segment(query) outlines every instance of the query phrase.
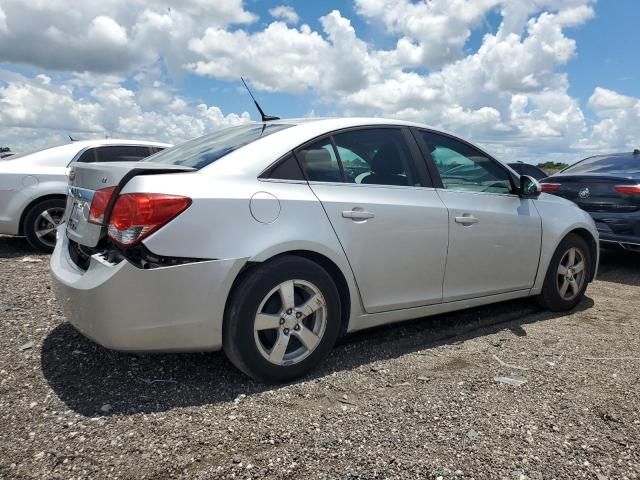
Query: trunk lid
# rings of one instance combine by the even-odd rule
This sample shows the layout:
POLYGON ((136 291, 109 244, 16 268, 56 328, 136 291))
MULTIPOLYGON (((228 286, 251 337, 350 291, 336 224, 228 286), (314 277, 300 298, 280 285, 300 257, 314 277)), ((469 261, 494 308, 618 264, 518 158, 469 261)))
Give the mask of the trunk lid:
POLYGON ((616 191, 615 187, 622 185, 637 185, 638 181, 625 176, 595 174, 567 175, 558 174, 544 179, 543 183, 559 184, 561 188, 549 193, 571 200, 584 210, 590 212, 631 212, 640 210, 640 197, 636 195, 629 195, 616 191))
POLYGON ((67 237, 74 242, 87 247, 96 247, 100 241, 106 234, 106 226, 94 224, 88 221, 92 200, 96 191, 110 187, 116 187, 107 208, 107 213, 105 217, 105 224, 108 223, 108 216, 119 193, 129 180, 138 175, 144 175, 195 171, 194 168, 177 165, 163 164, 155 164, 151 162, 106 162, 102 163, 75 163, 69 171, 69 181, 67 195, 67 201, 64 220, 67 237))

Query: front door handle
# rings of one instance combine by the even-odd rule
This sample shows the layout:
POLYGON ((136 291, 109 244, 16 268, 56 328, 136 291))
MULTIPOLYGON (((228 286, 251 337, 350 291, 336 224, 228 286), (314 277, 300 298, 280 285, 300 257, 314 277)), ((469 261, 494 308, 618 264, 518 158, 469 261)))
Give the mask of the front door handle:
POLYGON ((455 217, 455 222, 458 223, 465 225, 469 225, 474 224, 479 222, 478 218, 472 216, 468 214, 462 214, 464 215, 455 217))
POLYGON ((373 218, 375 215, 371 212, 363 210, 348 210, 342 212, 342 218, 348 218, 354 220, 365 220, 373 218))

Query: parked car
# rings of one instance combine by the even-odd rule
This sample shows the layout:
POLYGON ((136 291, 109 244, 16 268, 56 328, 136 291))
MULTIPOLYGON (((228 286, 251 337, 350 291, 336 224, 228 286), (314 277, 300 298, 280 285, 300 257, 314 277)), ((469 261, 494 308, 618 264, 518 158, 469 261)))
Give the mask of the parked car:
POLYGON ((593 217, 602 242, 609 244, 616 244, 628 250, 640 252, 640 149, 632 152, 600 155, 587 158, 543 180, 542 187, 543 191, 571 200, 593 217))
POLYGON ((63 215, 68 184, 67 167, 74 162, 96 162, 137 161, 170 146, 169 144, 131 140, 103 139, 105 140, 79 141, 27 154, 15 155, 0 162, 0 234, 11 235, 24 235, 30 244, 39 251, 51 252, 55 244, 55 229, 63 215))
POLYGON ((65 223, 58 230, 58 240, 51 262, 56 295, 71 323, 82 333, 109 348, 128 351, 190 351, 223 349, 232 362, 251 377, 268 383, 298 378, 325 358, 340 334, 368 327, 522 297, 535 297, 548 309, 560 311, 574 308, 597 271, 599 238, 592 218, 570 201, 540 193, 539 184, 529 176, 518 176, 486 153, 463 140, 418 124, 393 120, 348 118, 298 121, 284 120, 232 127, 186 143, 138 163, 75 164, 65 223), (483 176, 446 175, 452 165, 478 165, 483 176), (367 164, 367 171, 345 172, 342 158, 367 164))
POLYGON ((507 163, 514 171, 520 175, 527 175, 539 181, 544 178, 548 176, 546 172, 534 165, 519 161, 517 162, 507 163))

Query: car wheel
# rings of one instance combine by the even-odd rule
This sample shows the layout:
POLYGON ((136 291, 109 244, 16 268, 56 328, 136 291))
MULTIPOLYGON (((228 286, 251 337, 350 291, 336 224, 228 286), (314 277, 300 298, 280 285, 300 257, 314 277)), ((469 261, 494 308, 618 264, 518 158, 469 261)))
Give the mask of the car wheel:
POLYGON ((256 267, 248 272, 233 291, 226 309, 223 330, 223 349, 227 356, 236 367, 254 379, 266 383, 287 382, 300 377, 323 361, 335 343, 340 327, 340 300, 335 284, 329 274, 317 264, 301 257, 283 256, 256 267))
POLYGON ((591 255, 587 244, 584 239, 574 234, 569 234, 561 242, 553 256, 548 268, 541 294, 538 298, 539 302, 544 308, 554 311, 563 311, 572 310, 581 300, 587 287, 591 267, 591 255))
POLYGON ((32 247, 39 251, 48 253, 52 252, 55 246, 56 238, 56 229, 62 220, 65 209, 65 199, 49 199, 38 203, 32 207, 27 213, 24 220, 23 230, 27 240, 32 247))

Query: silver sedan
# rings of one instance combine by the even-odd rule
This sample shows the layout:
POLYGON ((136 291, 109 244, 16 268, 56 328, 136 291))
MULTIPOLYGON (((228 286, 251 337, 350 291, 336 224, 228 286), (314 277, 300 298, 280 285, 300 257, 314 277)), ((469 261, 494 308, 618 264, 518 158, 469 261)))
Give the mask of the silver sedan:
POLYGON ((195 351, 223 349, 233 363, 252 378, 268 382, 288 381, 306 373, 326 357, 339 335, 368 327, 522 297, 534 297, 546 308, 559 311, 575 308, 596 273, 598 261, 598 233, 590 216, 565 199, 544 194, 534 179, 519 175, 484 151, 459 138, 419 124, 389 119, 347 119, 283 120, 232 127, 164 151, 138 163, 76 164, 72 170, 65 215, 51 262, 56 294, 70 322, 82 333, 109 348, 128 351, 195 351))
POLYGON ((14 155, 0 161, 0 234, 11 235, 24 235, 32 247, 43 252, 52 252, 56 239, 56 229, 64 213, 67 182, 67 169, 70 164, 76 162, 91 162, 137 160, 148 156, 172 145, 134 140, 100 139, 96 140, 76 141, 67 144, 30 153, 14 155))

